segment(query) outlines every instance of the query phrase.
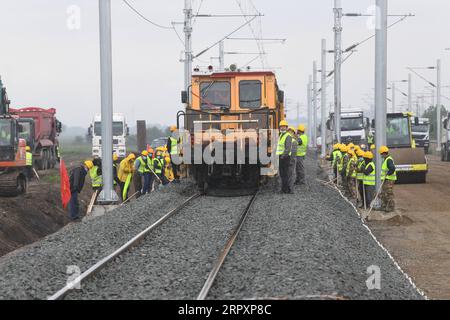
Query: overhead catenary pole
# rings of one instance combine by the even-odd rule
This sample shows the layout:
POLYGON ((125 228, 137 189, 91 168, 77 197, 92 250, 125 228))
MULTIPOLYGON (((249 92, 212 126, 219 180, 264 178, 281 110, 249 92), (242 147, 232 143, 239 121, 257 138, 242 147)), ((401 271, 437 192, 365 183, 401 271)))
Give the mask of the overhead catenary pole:
POLYGON ((112 70, 112 50, 111 27, 111 4, 110 0, 99 0, 99 22, 100 44, 100 57, 101 91, 101 114, 102 124, 101 128, 102 140, 102 172, 103 188, 98 198, 98 202, 104 204, 109 204, 118 201, 118 197, 113 187, 113 165, 112 161, 113 143, 112 129, 113 117, 113 103, 112 70))
POLYGON ((224 55, 225 57, 224 48, 224 41, 222 40, 219 44, 219 69, 222 73, 224 70, 224 55))
POLYGON ((392 106, 392 113, 395 113, 396 111, 396 86, 395 82, 392 82, 392 88, 391 86, 392 92, 392 96, 391 100, 392 106))
POLYGON ((185 6, 184 10, 185 18, 184 24, 185 42, 185 52, 184 65, 185 71, 184 69, 185 81, 185 88, 186 92, 190 92, 189 88, 191 84, 192 72, 192 62, 193 58, 192 47, 192 5, 191 0, 185 0, 185 6))
POLYGON ((412 110, 412 76, 410 72, 408 75, 408 110, 406 111, 411 112, 412 110))
POLYGON ((376 135, 375 139, 376 143, 376 191, 380 190, 382 183, 381 179, 382 159, 378 151, 381 146, 386 144, 386 121, 387 99, 387 15, 388 11, 387 4, 387 0, 376 0, 377 9, 378 7, 376 18, 377 23, 376 30, 375 67, 375 121, 376 127, 375 131, 376 135))
POLYGON ((436 122, 437 134, 437 146, 436 151, 440 152, 441 150, 441 124, 442 126, 441 117, 441 61, 442 60, 438 59, 436 68, 437 74, 436 95, 437 101, 436 118, 437 124, 436 122))
POLYGON ((335 45, 334 52, 334 93, 335 111, 334 109, 335 117, 334 121, 335 137, 336 141, 341 142, 341 108, 342 104, 341 95, 341 77, 342 55, 342 9, 341 0, 334 0, 334 31, 335 35, 334 44, 335 45))
POLYGON ((313 91, 312 96, 313 94, 312 103, 312 110, 313 114, 312 115, 313 121, 313 125, 311 138, 313 143, 313 148, 317 148, 317 103, 318 99, 317 94, 318 90, 317 89, 317 63, 315 60, 313 63, 313 91))
MULTIPOLYGON (((309 79, 307 87, 307 103, 308 123, 308 136, 311 137, 312 137, 312 129, 313 125, 312 114, 312 94, 311 96, 312 88, 312 76, 309 76, 309 79)), ((312 147, 312 139, 309 139, 309 147, 312 147)))
POLYGON ((326 56, 327 52, 326 47, 326 39, 322 39, 321 52, 322 53, 321 60, 321 155, 323 159, 326 155, 326 129, 327 131, 326 124, 326 97, 327 93, 326 82, 327 75, 326 68, 326 56))

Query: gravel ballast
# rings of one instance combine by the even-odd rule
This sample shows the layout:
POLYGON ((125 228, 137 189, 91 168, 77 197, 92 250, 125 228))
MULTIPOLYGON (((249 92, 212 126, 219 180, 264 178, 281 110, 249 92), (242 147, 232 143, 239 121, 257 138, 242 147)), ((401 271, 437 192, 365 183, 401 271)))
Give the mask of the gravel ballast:
POLYGON ((313 298, 336 299, 419 299, 423 298, 389 257, 387 253, 377 244, 363 224, 352 206, 341 197, 337 191, 316 181, 316 174, 320 171, 316 161, 306 160, 307 180, 306 186, 296 186, 295 195, 284 195, 274 192, 273 188, 265 188, 261 191, 249 217, 222 269, 210 294, 210 299, 261 299, 265 298, 282 299, 308 299, 313 298), (380 271, 380 289, 369 290, 366 282, 378 267, 380 271))
POLYGON ((58 232, 34 244, 20 249, 0 258, 0 299, 45 299, 66 285, 68 278, 78 268, 82 272, 118 248, 135 235, 159 219, 169 211, 182 203, 191 195, 195 193, 195 189, 191 183, 184 182, 179 184, 175 184, 140 198, 102 216, 78 223, 70 224, 58 232))
MULTIPOLYGON (((272 181, 261 190, 242 230, 211 290, 208 299, 313 299, 327 296, 348 299, 419 299, 423 298, 366 229, 352 206, 344 200, 338 192, 315 181, 321 174, 316 161, 310 159, 306 161, 307 185, 296 187, 295 195, 281 195, 276 181, 272 181), (381 277, 380 289, 368 289, 366 282, 371 275, 367 271, 379 269, 381 277)), ((138 245, 109 264, 100 272, 83 284, 81 289, 68 294, 67 299, 196 299, 219 253, 251 197, 245 196, 231 198, 199 197, 155 230, 138 245)), ((67 266, 76 265, 83 271, 124 243, 195 193, 195 186, 185 182, 154 193, 99 218, 70 226, 34 245, 19 250, 0 259, 0 299, 44 299, 64 286, 67 280, 67 266)))

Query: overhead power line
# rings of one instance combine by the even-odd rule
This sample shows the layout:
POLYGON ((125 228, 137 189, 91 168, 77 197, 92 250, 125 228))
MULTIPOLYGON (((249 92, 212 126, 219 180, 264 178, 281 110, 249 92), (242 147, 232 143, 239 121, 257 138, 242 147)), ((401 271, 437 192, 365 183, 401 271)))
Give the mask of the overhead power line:
POLYGON ((139 16, 146 21, 155 26, 162 29, 168 29, 166 30, 174 29, 174 27, 166 26, 161 25, 152 21, 146 17, 142 14, 130 4, 127 0, 123 0, 124 3, 133 11, 139 16))

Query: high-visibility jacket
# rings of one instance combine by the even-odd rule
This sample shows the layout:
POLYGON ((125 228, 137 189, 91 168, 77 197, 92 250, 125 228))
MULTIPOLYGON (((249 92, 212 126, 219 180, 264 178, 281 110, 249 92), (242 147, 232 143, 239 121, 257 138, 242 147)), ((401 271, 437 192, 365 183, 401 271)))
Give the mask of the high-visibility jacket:
POLYGON ((89 171, 89 173, 91 180, 92 187, 96 188, 98 187, 102 187, 103 183, 102 178, 102 176, 97 174, 98 167, 97 166, 93 166, 89 171))
POLYGON ((395 166, 394 158, 393 160, 392 156, 388 156, 384 161, 382 165, 381 180, 383 181, 386 179, 392 181, 397 181, 397 174, 396 169, 392 175, 387 175, 387 174, 389 170, 387 164, 388 160, 392 160, 395 166))
POLYGON ((177 155, 178 153, 178 143, 177 139, 176 139, 172 137, 170 137, 171 144, 171 148, 170 153, 172 155, 177 155))
POLYGON ((128 158, 126 158, 120 162, 118 173, 118 177, 121 182, 126 182, 129 175, 132 175, 134 171, 134 164, 132 160, 128 158))
POLYGON ((297 156, 301 156, 302 157, 306 156, 308 143, 308 136, 305 134, 303 134, 299 136, 299 140, 303 141, 302 142, 302 144, 298 146, 297 152, 297 156))
POLYGON ((339 162, 338 164, 338 168, 339 172, 341 172, 342 173, 345 168, 343 167, 347 165, 347 160, 349 159, 346 159, 347 154, 342 154, 341 152, 341 157, 339 162))
POLYGON ((349 177, 351 165, 352 166, 353 164, 354 168, 354 169, 352 173, 351 178, 356 178, 357 174, 356 169, 356 162, 357 158, 355 157, 351 157, 348 162, 347 165, 346 172, 346 176, 349 177))
POLYGON ((164 166, 164 161, 162 159, 156 158, 153 160, 154 166, 154 172, 157 174, 162 174, 162 170, 164 166))
POLYGON ((33 157, 32 153, 27 151, 26 154, 26 166, 32 166, 33 164, 33 157))
POLYGON ((362 181, 363 179, 364 181, 364 172, 363 172, 365 164, 364 158, 359 158, 357 164, 357 179, 362 181))
POLYGON ((137 160, 138 160, 140 164, 138 172, 142 174, 143 173, 147 173, 151 172, 150 168, 152 168, 152 162, 150 158, 148 157, 146 157, 145 161, 142 157, 141 155, 137 160))
POLYGON ((332 164, 333 168, 338 164, 342 156, 342 154, 340 150, 336 150, 332 152, 333 156, 333 159, 332 164))
MULTIPOLYGON (((279 156, 284 154, 285 152, 285 146, 287 137, 290 136, 288 132, 284 132, 286 133, 282 133, 279 138, 277 150, 275 154, 279 156)), ((291 155, 291 153, 288 154, 291 155)))
POLYGON ((289 133, 292 139, 291 142, 291 153, 290 151, 289 155, 297 155, 299 146, 298 143, 298 141, 295 135, 289 133))
POLYGON ((373 169, 372 171, 369 175, 365 175, 364 173, 364 185, 375 186, 376 184, 376 177, 375 164, 372 162, 370 162, 370 163, 366 165, 365 170, 366 170, 370 167, 374 168, 373 169))

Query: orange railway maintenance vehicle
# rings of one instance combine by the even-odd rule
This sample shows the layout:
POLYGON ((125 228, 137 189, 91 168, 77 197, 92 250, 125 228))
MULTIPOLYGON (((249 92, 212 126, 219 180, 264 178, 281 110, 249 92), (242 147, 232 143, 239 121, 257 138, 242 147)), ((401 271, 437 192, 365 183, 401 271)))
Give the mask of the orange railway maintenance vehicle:
POLYGON ((9 111, 10 102, 7 96, 6 90, 0 78, 0 195, 15 196, 25 193, 27 189, 27 181, 25 173, 26 161, 26 141, 23 139, 19 139, 20 126, 17 117, 11 115, 9 111))
MULTIPOLYGON (((275 156, 278 135, 270 130, 278 128, 280 120, 285 119, 284 104, 284 92, 279 90, 275 74, 267 71, 258 72, 252 71, 245 72, 237 71, 235 66, 230 66, 231 71, 219 72, 213 72, 211 67, 205 72, 201 72, 197 69, 193 75, 189 94, 182 91, 182 102, 186 104, 186 109, 177 113, 177 125, 180 129, 180 118, 184 118, 184 129, 189 132, 191 141, 190 148, 190 163, 186 164, 189 175, 194 177, 200 190, 204 191, 211 185, 218 186, 244 185, 251 187, 256 187, 266 178, 277 174, 273 161, 268 164, 266 160, 270 157, 275 156), (199 149, 203 153, 212 154, 214 159, 198 158, 199 149), (263 140, 268 143, 259 144, 263 140), (252 157, 256 152, 256 160, 252 157), (265 154, 265 159, 260 158, 265 154)), ((181 151, 185 155, 187 150, 181 151)))

